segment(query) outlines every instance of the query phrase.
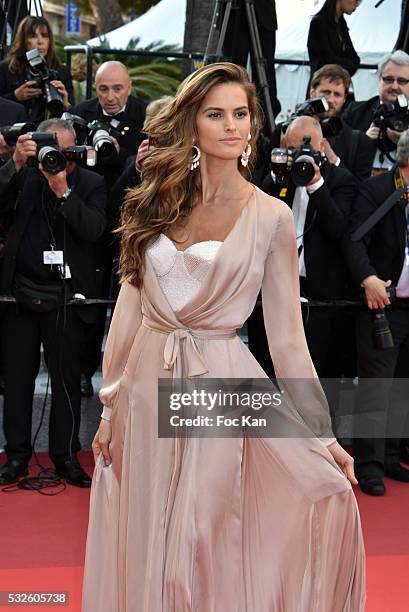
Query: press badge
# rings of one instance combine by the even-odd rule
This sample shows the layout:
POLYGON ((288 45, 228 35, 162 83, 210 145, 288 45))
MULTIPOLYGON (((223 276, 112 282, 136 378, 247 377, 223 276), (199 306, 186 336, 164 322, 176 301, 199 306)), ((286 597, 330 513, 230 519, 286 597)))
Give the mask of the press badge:
POLYGON ((57 250, 53 250, 49 251, 44 251, 43 254, 43 262, 44 264, 55 265, 62 265, 64 262, 63 251, 57 250))

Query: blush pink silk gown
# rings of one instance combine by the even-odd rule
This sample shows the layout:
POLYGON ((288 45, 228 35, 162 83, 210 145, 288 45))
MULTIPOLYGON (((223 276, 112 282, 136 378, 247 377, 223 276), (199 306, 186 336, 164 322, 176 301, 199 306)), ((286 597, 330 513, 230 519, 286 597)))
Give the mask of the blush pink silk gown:
MULTIPOLYGON (((112 408, 111 466, 103 467, 101 455, 93 474, 83 593, 83 612, 363 612, 365 605, 365 560, 359 513, 351 486, 326 447, 329 441, 316 438, 223 438, 158 439, 157 430, 158 377, 202 376, 216 378, 266 378, 265 374, 236 333, 250 315, 262 285, 265 325, 277 378, 315 378, 315 373, 305 341, 299 298, 298 261, 292 212, 286 205, 256 189, 191 298, 178 310, 172 310, 148 256, 142 291, 125 282, 119 294, 104 356, 101 402, 112 408)), ((330 432, 330 420, 325 406, 320 431, 330 432)))

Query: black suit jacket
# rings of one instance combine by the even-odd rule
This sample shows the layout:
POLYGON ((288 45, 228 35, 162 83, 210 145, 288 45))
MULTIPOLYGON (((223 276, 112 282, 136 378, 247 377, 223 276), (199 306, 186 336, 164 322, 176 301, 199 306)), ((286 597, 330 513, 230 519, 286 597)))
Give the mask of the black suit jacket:
MULTIPOLYGON (((7 63, 4 61, 0 63, 0 96, 14 102, 18 102, 13 92, 21 85, 28 80, 32 80, 28 73, 28 67, 26 73, 20 74, 15 74, 11 72, 7 63)), ((45 103, 44 98, 40 97, 31 99, 21 103, 25 107, 28 119, 34 122, 41 122, 45 117, 45 103)), ((74 95, 70 70, 65 66, 61 66, 56 72, 56 78, 64 83, 68 94, 70 103, 74 105, 74 95)))
MULTIPOLYGON (((96 174, 77 166, 74 172, 67 178, 72 191, 63 206, 58 210, 57 223, 66 224, 66 247, 65 257, 71 271, 74 292, 83 294, 87 298, 98 297, 96 273, 95 243, 102 234, 106 223, 106 190, 103 179, 96 174)), ((24 167, 19 173, 15 172, 14 163, 10 161, 0 169, 0 199, 2 209, 14 209, 14 221, 11 226, 4 249, 3 270, 1 281, 1 294, 12 295, 17 253, 35 201, 40 198, 43 189, 48 189, 48 185, 37 170, 24 167)), ((84 307, 77 310, 84 321, 93 323, 96 308, 84 307)))
POLYGON ((372 123, 375 110, 380 104, 379 96, 374 96, 368 100, 350 103, 345 110, 342 116, 343 119, 351 128, 366 132, 372 123))
MULTIPOLYGON (((325 184, 309 196, 309 200, 304 228, 304 237, 303 242, 305 266, 307 275, 305 285, 307 297, 311 299, 329 300, 334 299, 347 299, 353 296, 353 285, 342 250, 342 242, 348 230, 349 217, 357 191, 357 186, 354 177, 347 170, 327 164, 323 172, 325 184)), ((266 181, 264 185, 264 191, 280 198, 280 187, 276 185, 270 179, 270 184, 266 181)), ((281 197, 291 208, 294 199, 295 187, 291 184, 285 197, 281 197)))
MULTIPOLYGON (((405 250, 406 226, 405 210, 403 205, 399 203, 394 206, 359 242, 352 242, 348 236, 345 240, 345 253, 357 290, 364 279, 369 276, 375 274, 383 280, 391 280, 395 286, 398 282, 404 264, 405 250)), ((395 190, 394 181, 394 171, 368 179, 361 187, 360 192, 352 209, 349 224, 351 233, 357 229, 395 190)))
POLYGON ((353 46, 345 19, 342 16, 338 23, 334 21, 329 20, 323 15, 317 14, 312 19, 310 25, 307 43, 308 50, 311 67, 311 75, 325 64, 338 64, 348 71, 351 76, 355 74, 360 64, 360 59, 353 46))
POLYGON ((21 122, 27 121, 27 115, 25 109, 23 105, 0 97, 0 127, 6 126, 21 122))
MULTIPOLYGON (((145 112, 147 103, 133 96, 129 96, 125 111, 120 123, 116 129, 120 134, 118 140, 120 147, 120 153, 116 162, 109 166, 97 166, 96 168, 99 173, 105 176, 109 190, 122 173, 126 165, 126 161, 131 155, 135 155, 144 137, 142 130, 145 117, 145 112)), ((69 112, 79 115, 88 122, 95 120, 101 120, 103 116, 102 110, 97 97, 83 102, 71 108, 69 112)))
POLYGON ((337 154, 341 161, 340 165, 350 171, 358 181, 364 181, 370 177, 377 145, 377 141, 371 139, 364 133, 357 129, 353 129, 343 120, 343 127, 339 135, 328 139, 335 153, 337 154))
MULTIPOLYGON (((369 178, 371 174, 372 165, 376 149, 377 143, 358 130, 354 130, 341 118, 343 125, 342 129, 339 135, 335 137, 329 137, 328 140, 335 153, 341 159, 340 166, 346 169, 353 174, 358 181, 363 181, 369 178)), ((280 141, 282 122, 276 126, 269 144, 261 142, 259 150, 257 164, 254 174, 256 184, 260 183, 259 176, 263 179, 270 172, 270 161, 272 148, 280 147, 280 141)))

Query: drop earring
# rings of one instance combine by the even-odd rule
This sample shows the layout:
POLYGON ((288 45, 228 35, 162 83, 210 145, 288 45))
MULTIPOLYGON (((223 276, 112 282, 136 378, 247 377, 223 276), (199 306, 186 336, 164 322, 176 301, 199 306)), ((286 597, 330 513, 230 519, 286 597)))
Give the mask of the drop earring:
POLYGON ((244 151, 241 156, 240 160, 243 167, 247 167, 248 163, 252 150, 252 148, 250 142, 251 138, 251 134, 249 132, 248 139, 248 143, 244 151))
POLYGON ((193 154, 192 161, 190 166, 190 170, 192 171, 198 167, 200 163, 201 152, 197 145, 193 145, 192 150, 193 148, 193 154))

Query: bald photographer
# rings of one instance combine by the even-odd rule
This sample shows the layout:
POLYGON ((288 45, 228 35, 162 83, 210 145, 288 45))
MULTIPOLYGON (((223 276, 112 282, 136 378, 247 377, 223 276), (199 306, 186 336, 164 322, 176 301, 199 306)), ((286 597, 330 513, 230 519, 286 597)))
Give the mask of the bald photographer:
MULTIPOLYGON (((324 144, 320 123, 312 117, 298 117, 291 122, 285 134, 286 149, 277 149, 277 158, 273 165, 274 176, 268 173, 263 184, 264 191, 285 201, 293 211, 299 258, 299 271, 301 294, 305 300, 320 300, 327 301, 350 298, 353 294, 352 280, 342 250, 342 241, 347 231, 350 213, 357 191, 356 180, 347 170, 330 164, 324 156, 324 144)), ((339 309, 312 307, 304 310, 305 331, 310 352, 319 377, 338 378, 350 367, 354 368, 354 320, 349 314, 339 309)), ((267 372, 273 374, 272 365, 269 357, 261 311, 255 310, 249 320, 249 347, 267 372)), ((336 396, 331 405, 336 405, 336 396)))

